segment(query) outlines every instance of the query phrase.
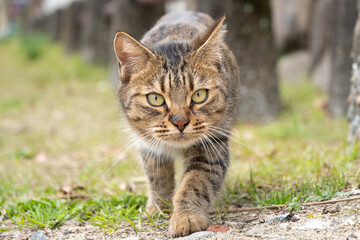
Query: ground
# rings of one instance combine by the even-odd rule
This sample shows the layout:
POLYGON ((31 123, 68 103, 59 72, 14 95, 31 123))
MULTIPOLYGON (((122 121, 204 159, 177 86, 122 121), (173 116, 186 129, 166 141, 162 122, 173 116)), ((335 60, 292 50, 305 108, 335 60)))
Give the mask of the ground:
MULTIPOLYGON (((114 89, 108 80, 107 67, 85 64, 78 55, 64 56, 60 46, 48 43, 41 35, 29 38, 18 36, 0 42, 0 161, 0 238, 24 238, 41 229, 53 239, 84 239, 86 234, 88 239, 112 239, 136 236, 146 239, 167 239, 167 224, 170 213, 160 216, 144 217, 144 211, 146 187, 143 170, 126 131, 128 127, 123 120, 114 89)), ((358 189, 360 181, 360 161, 357 148, 350 148, 345 141, 348 125, 345 119, 334 119, 326 114, 326 96, 311 85, 310 80, 297 84, 280 83, 283 106, 278 118, 273 122, 265 124, 240 122, 234 127, 231 139, 231 156, 232 162, 222 196, 217 205, 217 209, 286 204, 286 208, 280 211, 254 211, 235 214, 223 214, 222 220, 214 216, 212 223, 228 226, 230 230, 222 234, 217 234, 214 238, 277 238, 302 239, 333 238, 346 238, 352 235, 359 237, 359 200, 339 203, 339 211, 318 216, 325 206, 314 206, 300 207, 302 203, 345 197, 347 192, 358 189), (325 230, 296 230, 309 219, 327 221, 325 230), (299 221, 278 222, 265 220, 290 211, 299 216, 299 221), (315 216, 310 219, 308 210, 315 216)))
MULTIPOLYGON (((215 234, 206 239, 222 239, 226 240, 231 239, 329 239, 360 239, 360 201, 351 201, 351 202, 331 204, 326 204, 319 206, 307 206, 298 211, 291 217, 285 220, 279 220, 275 217, 291 216, 287 210, 276 210, 252 211, 235 214, 228 214, 225 218, 215 217, 212 218, 212 224, 222 225, 221 230, 226 232, 215 232, 215 234)), ((119 225, 119 229, 114 232, 106 232, 89 224, 80 223, 72 220, 65 223, 57 229, 49 230, 43 230, 44 235, 56 240, 65 239, 131 239, 135 240, 140 239, 147 239, 151 240, 160 239, 169 239, 169 235, 166 228, 155 228, 150 224, 144 224, 141 231, 134 231, 134 229, 124 222, 119 225)), ((27 229, 24 231, 15 230, 2 233, 3 240, 12 239, 27 239, 39 230, 31 230, 27 229)))

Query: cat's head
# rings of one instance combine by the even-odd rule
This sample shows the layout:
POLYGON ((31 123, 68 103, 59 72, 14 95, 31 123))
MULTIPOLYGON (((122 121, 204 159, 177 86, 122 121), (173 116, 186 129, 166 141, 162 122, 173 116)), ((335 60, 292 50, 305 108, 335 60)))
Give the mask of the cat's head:
POLYGON ((229 77, 225 70, 221 52, 223 45, 223 36, 222 25, 224 17, 217 21, 211 26, 199 37, 190 42, 168 42, 156 45, 153 49, 149 49, 124 32, 117 32, 114 42, 115 52, 118 60, 120 79, 118 93, 125 115, 132 128, 140 135, 149 141, 158 141, 176 146, 185 147, 208 138, 213 138, 224 121, 228 106, 227 99, 227 86, 228 82, 223 79, 229 77))

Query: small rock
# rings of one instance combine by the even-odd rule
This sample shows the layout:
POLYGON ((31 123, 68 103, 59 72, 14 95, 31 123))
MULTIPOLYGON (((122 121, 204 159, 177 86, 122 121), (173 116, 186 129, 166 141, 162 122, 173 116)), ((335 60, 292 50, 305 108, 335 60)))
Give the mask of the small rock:
POLYGON ((351 239, 352 238, 357 239, 357 235, 356 237, 354 233, 353 233, 351 234, 347 237, 347 239, 351 239))
POLYGON ((354 226, 355 225, 355 221, 352 219, 347 219, 344 221, 344 225, 354 226))
POLYGON ((259 237, 263 236, 265 233, 269 231, 269 229, 264 227, 255 227, 249 230, 245 233, 246 236, 259 237))
POLYGON ((292 213, 287 213, 289 214, 285 214, 281 215, 266 219, 265 222, 272 222, 276 221, 280 222, 291 221, 297 221, 301 218, 299 216, 295 215, 292 213))
POLYGON ((355 189, 348 192, 348 194, 349 196, 360 195, 360 190, 359 189, 355 189))
POLYGON ((39 231, 37 232, 31 236, 29 240, 49 240, 49 238, 44 235, 42 231, 39 231))
POLYGON ((303 224, 303 225, 297 228, 297 230, 323 230, 329 227, 330 226, 329 222, 322 221, 317 219, 311 219, 307 221, 303 224))
POLYGON ((227 221, 226 224, 230 226, 236 226, 240 225, 240 222, 232 221, 227 221))
POLYGON ((322 214, 326 214, 331 213, 329 214, 337 213, 341 211, 341 209, 339 205, 335 205, 337 206, 332 206, 328 207, 328 206, 323 209, 322 214))
POLYGON ((218 232, 223 233, 227 232, 229 229, 229 228, 223 225, 211 225, 205 230, 210 231, 216 233, 218 232))
POLYGON ((284 222, 285 223, 282 223, 278 226, 283 229, 289 228, 289 223, 284 222))
POLYGON ((126 238, 121 239, 123 240, 140 240, 140 238, 136 237, 130 237, 126 238))
POLYGON ((360 239, 360 231, 356 231, 358 232, 354 232, 353 235, 358 238, 360 239))
POLYGON ((196 232, 188 236, 184 237, 178 238, 178 240, 190 240, 205 239, 211 237, 215 235, 214 232, 208 231, 203 231, 199 232, 196 232))

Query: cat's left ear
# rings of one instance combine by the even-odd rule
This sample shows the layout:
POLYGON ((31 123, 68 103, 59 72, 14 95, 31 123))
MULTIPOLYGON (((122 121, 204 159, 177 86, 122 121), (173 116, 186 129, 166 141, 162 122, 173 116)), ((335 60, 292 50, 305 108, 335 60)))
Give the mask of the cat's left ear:
POLYGON ((156 59, 156 57, 149 49, 144 46, 139 42, 126 33, 124 32, 118 32, 115 37, 114 42, 114 48, 115 52, 119 65, 120 78, 124 82, 128 82, 134 74, 139 73, 146 69, 150 61, 156 59))
POLYGON ((194 48, 195 50, 194 55, 197 60, 205 64, 213 65, 217 64, 221 61, 220 48, 220 44, 226 32, 223 26, 223 23, 225 19, 225 16, 222 17, 215 22, 197 39, 193 43, 194 48))

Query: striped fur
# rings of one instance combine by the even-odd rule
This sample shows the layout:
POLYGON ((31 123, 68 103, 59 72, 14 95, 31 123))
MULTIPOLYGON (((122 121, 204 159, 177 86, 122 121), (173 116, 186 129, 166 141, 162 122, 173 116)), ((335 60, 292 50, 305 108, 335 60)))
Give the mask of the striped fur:
POLYGON ((140 43, 124 32, 118 32, 115 38, 114 45, 119 65, 120 82, 118 89, 118 95, 125 115, 132 129, 142 140, 139 146, 148 178, 150 187, 147 211, 152 212, 166 208, 160 198, 173 202, 174 212, 170 222, 170 233, 172 237, 188 235, 193 232, 205 229, 208 223, 206 213, 212 208, 217 196, 221 189, 229 163, 228 134, 236 114, 236 96, 239 84, 239 75, 235 58, 223 40, 224 33, 223 18, 215 22, 206 14, 191 12, 164 15, 148 33, 146 33, 140 43), (179 153, 184 159, 184 172, 179 185, 175 191, 174 171, 173 160, 179 153), (166 104, 158 107, 149 104, 146 96, 151 93, 156 93, 163 96, 166 104), (206 89, 208 93, 207 99, 201 104, 192 102, 191 97, 198 89, 206 89), (174 123, 174 119, 185 119, 188 123, 182 132, 174 123))

